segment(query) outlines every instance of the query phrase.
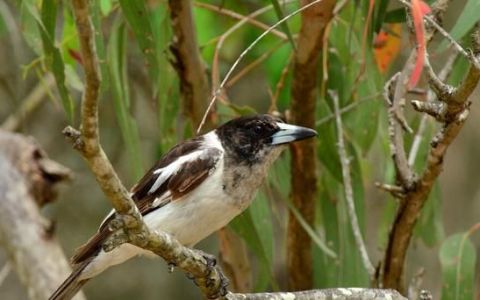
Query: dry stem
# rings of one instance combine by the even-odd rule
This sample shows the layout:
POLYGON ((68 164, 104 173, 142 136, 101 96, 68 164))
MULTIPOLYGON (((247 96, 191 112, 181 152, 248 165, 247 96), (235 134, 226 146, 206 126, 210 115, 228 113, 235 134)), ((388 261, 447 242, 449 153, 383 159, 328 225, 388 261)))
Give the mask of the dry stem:
POLYGON ((332 100, 333 98, 338 140, 338 151, 340 159, 344 186, 345 198, 347 205, 347 209, 355 241, 361 256, 364 267, 369 275, 372 282, 375 274, 375 269, 372 264, 367 251, 362 235, 358 221, 353 196, 353 192, 350 173, 350 160, 348 157, 345 146, 343 135, 343 129, 338 100, 338 95, 332 95, 332 100))

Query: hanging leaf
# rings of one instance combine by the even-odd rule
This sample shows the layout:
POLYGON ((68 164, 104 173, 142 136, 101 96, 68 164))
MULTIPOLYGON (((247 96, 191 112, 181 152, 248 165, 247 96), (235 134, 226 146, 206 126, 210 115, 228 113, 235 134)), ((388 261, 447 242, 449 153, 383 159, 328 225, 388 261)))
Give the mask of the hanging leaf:
POLYGON ((108 60, 110 68, 110 75, 113 94, 113 102, 116 115, 125 145, 128 152, 135 178, 139 178, 143 172, 140 153, 140 140, 136 124, 130 113, 130 101, 129 82, 127 78, 126 30, 123 23, 117 21, 112 31, 108 46, 108 60))
POLYGON ((440 249, 439 254, 440 261, 442 268, 442 300, 453 300, 474 299, 474 283, 475 273, 476 255, 475 248, 469 238, 468 233, 458 233, 451 236, 444 241, 440 249))
POLYGON ((385 18, 385 23, 405 23, 406 21, 406 12, 404 8, 399 8, 390 11, 386 13, 385 18))
MULTIPOLYGON (((265 288, 272 279, 271 271, 273 254, 272 249, 273 245, 272 243, 273 233, 270 232, 270 237, 265 238, 266 232, 259 233, 257 226, 255 224, 255 220, 257 220, 260 213, 256 213, 254 218, 253 209, 251 205, 249 208, 228 224, 236 233, 244 239, 250 249, 260 261, 261 270, 257 279, 257 283, 255 289, 261 290, 265 288)), ((272 222, 269 218, 268 222, 272 222)))
POLYGON ((415 31, 416 40, 417 44, 417 52, 415 65, 409 81, 409 87, 411 88, 415 87, 419 80, 423 69, 426 52, 425 30, 423 24, 423 17, 431 11, 429 6, 421 0, 411 0, 411 10, 415 31))
MULTIPOLYGON (((293 36, 290 30, 287 22, 285 22, 280 25, 282 29, 285 33, 287 35, 288 39, 291 44, 293 49, 295 49, 296 48, 293 36)), ((280 4, 278 1, 279 0, 271 0, 273 6, 276 14, 277 14, 278 20, 282 19, 285 17, 280 4)))
POLYGON ((137 42, 147 62, 147 68, 152 79, 154 90, 155 88, 154 94, 157 94, 157 84, 159 81, 159 62, 157 56, 159 52, 155 45, 150 16, 147 10, 145 1, 119 0, 122 11, 129 25, 135 34, 137 42))
MULTIPOLYGON (((457 19, 453 27, 450 32, 450 36, 457 41, 464 37, 474 26, 480 19, 480 1, 476 0, 467 0, 463 9, 460 15, 457 19)), ((445 40, 440 44, 438 51, 442 51, 446 49, 447 45, 449 45, 449 41, 445 40)))
POLYGON ((59 49, 55 46, 55 31, 57 12, 57 3, 53 0, 46 0, 42 2, 41 15, 34 0, 25 0, 21 2, 21 9, 24 22, 28 28, 25 29, 24 34, 27 41, 37 54, 41 55, 41 51, 39 48, 39 40, 41 42, 46 64, 53 73, 67 118, 73 123, 74 107, 73 101, 65 85, 65 68, 63 59, 59 49), (31 28, 35 24, 36 29, 31 28))
MULTIPOLYGON (((109 88, 109 71, 107 61, 105 45, 104 41, 104 37, 102 29, 100 6, 99 1, 92 1, 92 22, 94 26, 95 34, 95 43, 100 69, 101 76, 102 80, 101 81, 101 93, 106 92, 109 88)), ((109 2, 110 4, 110 0, 102 0, 100 3, 109 2)))

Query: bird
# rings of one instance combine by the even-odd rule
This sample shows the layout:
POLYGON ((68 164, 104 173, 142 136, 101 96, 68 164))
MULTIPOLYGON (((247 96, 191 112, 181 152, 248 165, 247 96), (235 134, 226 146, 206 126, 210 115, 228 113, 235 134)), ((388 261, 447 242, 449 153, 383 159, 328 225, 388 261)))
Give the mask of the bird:
MULTIPOLYGON (((227 225, 230 221, 246 209, 255 197, 256 192, 266 177, 269 168, 289 143, 317 136, 317 132, 313 129, 285 123, 279 118, 266 114, 235 118, 207 133, 179 143, 164 155, 131 189, 131 196, 149 229, 163 231, 169 233, 185 246, 192 247, 200 241, 227 225)), ((127 243, 123 244, 108 252, 103 251, 102 245, 113 232, 110 223, 116 217, 113 210, 101 224, 96 234, 77 250, 71 259, 73 271, 51 296, 49 300, 71 299, 88 280, 98 275, 110 267, 124 262, 138 255, 154 256, 152 252, 127 243)))

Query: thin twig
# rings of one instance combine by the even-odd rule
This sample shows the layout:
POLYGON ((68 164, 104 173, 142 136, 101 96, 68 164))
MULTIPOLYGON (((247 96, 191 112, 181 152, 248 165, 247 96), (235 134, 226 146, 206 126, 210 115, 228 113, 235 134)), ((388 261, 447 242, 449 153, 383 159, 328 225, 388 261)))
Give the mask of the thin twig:
POLYGON ((413 63, 415 59, 415 54, 413 51, 407 61, 405 69, 400 73, 395 74, 385 85, 384 96, 386 102, 388 106, 388 119, 389 125, 388 129, 390 140, 390 149, 392 157, 394 161, 397 175, 397 180, 408 189, 412 188, 415 177, 414 173, 408 164, 404 146, 403 134, 405 126, 401 126, 403 122, 406 122, 403 113, 403 103, 405 102, 406 88, 410 74, 413 69, 413 63))
MULTIPOLYGON (((215 90, 219 90, 221 88, 217 88, 220 79, 219 68, 219 54, 222 47, 226 39, 227 38, 242 26, 247 23, 248 20, 251 20, 264 13, 272 9, 274 5, 269 5, 259 9, 255 11, 243 18, 238 22, 221 35, 216 45, 213 59, 212 68, 212 94, 215 94, 215 90)), ((199 127, 198 133, 201 128, 199 127)), ((268 31, 268 27, 267 29, 266 33, 268 31)))
POLYGON ((200 123, 197 130, 197 135, 201 130, 206 121, 209 112, 212 108, 215 102, 231 75, 245 55, 262 39, 278 26, 286 21, 295 15, 307 9, 312 6, 318 4, 324 0, 316 0, 294 11, 278 21, 267 30, 260 35, 241 53, 237 59, 233 64, 225 76, 223 80, 219 86, 215 91, 206 110, 200 123))
MULTIPOLYGON (((246 22, 263 30, 267 30, 270 26, 259 21, 255 19, 250 15, 249 16, 245 16, 234 11, 225 8, 210 4, 202 2, 195 1, 194 4, 197 7, 203 8, 238 20, 246 20, 246 22)), ((272 30, 272 34, 276 35, 278 37, 284 40, 288 39, 287 35, 281 31, 277 30, 272 30)), ((220 37, 210 40, 207 44, 217 41, 220 37)), ((285 1, 282 3, 292 2, 293 0, 285 1)), ((270 10, 272 7, 270 4, 270 10)))
POLYGON ((277 102, 280 95, 280 93, 283 88, 292 63, 292 58, 293 60, 294 53, 292 52, 287 60, 287 61, 284 67, 281 72, 280 77, 276 85, 275 91, 272 95, 271 98, 271 102, 268 112, 273 112, 277 110, 277 102))
MULTIPOLYGON (((192 0, 168 0, 168 10, 171 22, 173 37, 169 48, 174 58, 172 61, 179 78, 182 114, 190 119, 193 130, 202 119, 203 112, 205 111, 210 93, 208 78, 206 68, 206 64, 203 62, 197 41, 196 29, 193 17, 192 0)), ((210 126, 214 122, 213 114, 210 114, 204 118, 208 118, 210 126)))
POLYGON ((5 280, 8 276, 10 273, 11 269, 11 265, 7 262, 6 262, 0 271, 0 287, 1 287, 5 280))
MULTIPOLYGON (((428 117, 426 114, 423 114, 417 131, 415 135, 409 152, 408 159, 408 163, 410 166, 414 166, 417 154, 418 153, 423 136, 424 130, 426 129, 426 125, 428 117)), ((438 75, 438 79, 443 82, 447 79, 449 75, 453 68, 455 62, 458 56, 458 52, 454 50, 448 58, 444 66, 438 75)), ((435 94, 432 89, 428 89, 427 95, 426 102, 434 101, 435 94)), ((434 74, 433 68, 432 68, 428 59, 426 59, 426 62, 428 73, 433 72, 434 74)))
MULTIPOLYGON (((365 103, 369 101, 374 100, 382 95, 382 93, 381 92, 377 92, 372 95, 359 99, 345 106, 340 109, 340 114, 342 115, 350 111, 351 111, 361 104, 365 103)), ((335 114, 333 113, 321 119, 316 121, 315 126, 317 127, 335 119, 335 114)))
POLYGON ((226 83, 225 87, 228 88, 232 86, 256 67, 258 66, 272 55, 275 51, 279 49, 286 44, 286 40, 285 40, 272 47, 267 51, 260 56, 242 69, 236 74, 226 83))
POLYGON ((47 74, 45 78, 41 79, 38 85, 32 89, 32 90, 22 103, 16 112, 12 114, 1 124, 1 128, 8 131, 17 131, 21 126, 25 119, 29 117, 39 106, 47 97, 48 91, 54 84, 55 82, 53 75, 47 74))
MULTIPOLYGON (((460 53, 468 59, 470 60, 471 57, 465 49, 442 27, 435 21, 435 19, 428 15, 424 15, 424 19, 428 21, 434 28, 448 40, 460 53)), ((399 2, 408 7, 411 8, 411 3, 410 3, 405 0, 398 0, 399 2)))
POLYGON ((350 173, 350 160, 347 155, 343 135, 343 129, 338 100, 338 95, 332 93, 332 97, 334 105, 334 109, 336 122, 338 143, 338 153, 340 158, 344 187, 345 198, 347 205, 347 209, 355 241, 361 256, 364 267, 369 275, 371 280, 373 280, 375 273, 375 269, 371 262, 365 245, 357 218, 353 196, 353 192, 350 173))
POLYGON ((403 187, 389 184, 377 182, 376 181, 375 186, 380 189, 381 189, 390 193, 395 197, 400 199, 404 198, 404 191, 403 187))

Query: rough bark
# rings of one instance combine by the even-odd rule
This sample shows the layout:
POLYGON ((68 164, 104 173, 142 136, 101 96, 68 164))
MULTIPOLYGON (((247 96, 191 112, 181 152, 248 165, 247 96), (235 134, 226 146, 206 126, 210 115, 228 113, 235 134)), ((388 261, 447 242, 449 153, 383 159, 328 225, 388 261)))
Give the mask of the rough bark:
MULTIPOLYGON (((333 10, 336 2, 335 0, 325 0, 302 12, 302 22, 297 44, 297 48, 294 59, 292 89, 291 123, 315 129, 315 105, 317 98, 318 74, 318 65, 325 28, 332 17, 333 10)), ((291 164, 292 168, 292 202, 309 224, 313 224, 315 207, 316 191, 316 140, 308 140, 303 142, 296 143, 291 146, 292 158, 291 164)), ((287 249, 287 264, 290 288, 294 290, 308 289, 312 287, 312 258, 311 239, 294 216, 290 213, 288 226, 287 249)), ((302 7, 312 1, 301 0, 302 7)))
MULTIPOLYGON (((56 198, 55 187, 57 183, 66 179, 70 176, 70 171, 59 164, 47 158, 44 152, 32 138, 26 138, 21 135, 0 131, 0 244, 4 249, 12 266, 31 299, 45 300, 71 271, 68 261, 53 235, 54 227, 52 222, 43 217, 40 211, 40 207, 56 198)), ((76 299, 84 299, 84 295, 80 294, 76 299)))
MULTIPOLYGON (((205 66, 200 54, 197 43, 196 31, 192 14, 192 4, 190 0, 169 0, 169 6, 170 16, 174 37, 173 42, 170 48, 175 57, 174 66, 180 79, 181 102, 183 114, 189 118, 193 123, 194 128, 200 124, 204 112, 207 106, 209 95, 210 97, 209 84, 205 66)), ((207 118, 207 129, 209 123, 211 119, 207 118)))
POLYGON ((311 290, 306 291, 294 292, 264 293, 248 294, 229 294, 225 299, 230 300, 304 300, 320 299, 325 300, 341 299, 369 300, 387 299, 396 300, 407 300, 401 294, 394 290, 371 289, 361 288, 339 288, 337 289, 311 290))
MULTIPOLYGON (((397 180, 395 190, 392 194, 399 199, 399 207, 390 233, 384 260, 380 274, 383 287, 395 289, 404 292, 403 272, 408 248, 412 237, 414 228, 434 184, 443 169, 443 162, 448 148, 462 128, 468 116, 470 103, 468 99, 480 81, 480 69, 477 62, 480 58, 480 41, 478 27, 472 41, 473 55, 469 58, 471 66, 463 81, 458 87, 452 87, 445 84, 434 73, 427 58, 426 61, 430 87, 436 94, 438 100, 430 101, 433 106, 444 107, 438 111, 426 111, 413 100, 413 108, 422 113, 428 113, 441 123, 441 127, 430 143, 430 147, 425 168, 420 176, 416 176, 407 162, 403 142, 402 117, 403 113, 402 105, 396 105, 405 100, 406 86, 411 73, 413 62, 413 53, 401 73, 396 80, 390 80, 387 84, 385 97, 389 106, 389 130, 391 134, 390 146, 397 174, 397 180), (389 92, 389 85, 395 83, 395 92, 389 92), (397 160, 398 153, 405 159, 397 160)), ((432 13, 438 22, 447 7, 450 0, 438 0, 432 6, 432 13)), ((427 33, 427 42, 431 39, 436 30, 431 28, 427 33)))

